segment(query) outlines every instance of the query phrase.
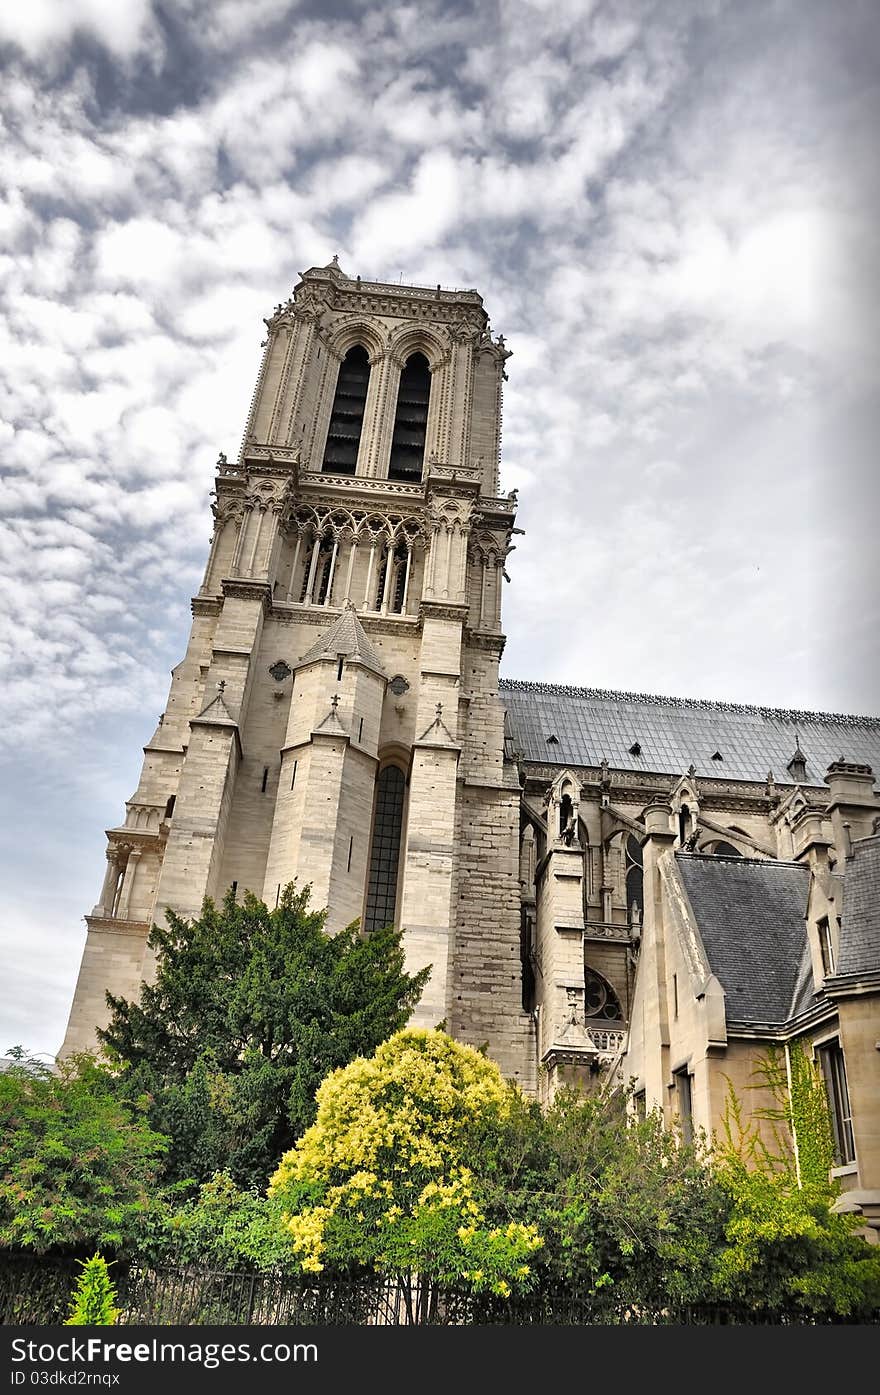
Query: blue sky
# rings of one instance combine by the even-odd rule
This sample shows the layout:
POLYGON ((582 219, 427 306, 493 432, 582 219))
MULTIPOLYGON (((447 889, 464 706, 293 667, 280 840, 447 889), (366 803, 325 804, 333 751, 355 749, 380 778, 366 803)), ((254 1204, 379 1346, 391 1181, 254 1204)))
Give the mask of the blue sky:
POLYGON ((292 4, 285 0, 32 0, 0 11, 0 667, 3 673, 0 1042, 52 1053, 62 1038, 90 910, 102 883, 104 828, 119 822, 185 638, 210 535, 209 496, 217 451, 236 454, 258 364, 264 316, 289 293, 300 271, 338 252, 344 270, 370 278, 477 287, 513 351, 506 388, 502 487, 519 489, 521 527, 504 599, 507 676, 823 710, 876 712, 876 587, 872 573, 880 416, 876 302, 880 21, 874 0, 662 0, 519 0, 515 3, 292 4))

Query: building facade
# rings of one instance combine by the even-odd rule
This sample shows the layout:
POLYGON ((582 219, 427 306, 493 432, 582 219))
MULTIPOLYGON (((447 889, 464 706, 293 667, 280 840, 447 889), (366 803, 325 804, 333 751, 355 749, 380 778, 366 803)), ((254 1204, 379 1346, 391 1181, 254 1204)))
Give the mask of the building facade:
POLYGON ((415 1020, 487 1048, 506 1075, 545 1100, 563 1083, 634 1077, 638 1097, 689 1127, 718 1128, 726 1074, 745 1089, 761 1050, 803 1038, 824 1064, 835 1109, 841 1176, 855 1206, 880 1217, 880 944, 876 821, 880 811, 871 773, 880 760, 880 721, 500 681, 502 584, 515 530, 516 494, 499 492, 502 390, 509 349, 493 335, 478 292, 386 285, 347 276, 334 261, 308 271, 271 318, 242 448, 236 463, 218 459, 212 541, 187 646, 123 821, 108 832, 106 877, 92 913, 63 1053, 91 1048, 107 1016, 105 991, 133 998, 151 971, 148 929, 169 907, 188 917, 232 886, 275 904, 285 883, 311 884, 314 904, 328 907, 328 926, 400 924, 410 969, 432 968, 415 1020))

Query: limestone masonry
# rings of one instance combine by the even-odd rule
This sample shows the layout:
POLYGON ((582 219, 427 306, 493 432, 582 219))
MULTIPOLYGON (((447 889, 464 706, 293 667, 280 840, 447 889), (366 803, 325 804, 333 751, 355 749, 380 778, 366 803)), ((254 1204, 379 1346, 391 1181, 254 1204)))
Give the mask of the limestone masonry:
POLYGON ((308 271, 272 318, 238 461, 218 460, 213 537, 188 643, 123 823, 108 831, 107 870, 88 934, 62 1055, 91 1047, 107 1016, 105 991, 134 998, 152 971, 146 935, 167 908, 197 916, 204 897, 251 889, 272 907, 286 882, 311 883, 314 904, 328 907, 328 926, 400 924, 410 969, 432 968, 415 1020, 487 1049, 506 1074, 546 1101, 563 1081, 635 1080, 635 1107, 659 1107, 686 1130, 720 1126, 728 1077, 756 1109, 753 1070, 768 1045, 784 1054, 801 1041, 826 1074, 845 1204, 880 1227, 880 805, 871 773, 880 759, 880 720, 500 681, 502 580, 515 529, 516 495, 498 492, 502 389, 509 350, 491 331, 479 293, 366 282, 346 276, 334 262, 308 271))

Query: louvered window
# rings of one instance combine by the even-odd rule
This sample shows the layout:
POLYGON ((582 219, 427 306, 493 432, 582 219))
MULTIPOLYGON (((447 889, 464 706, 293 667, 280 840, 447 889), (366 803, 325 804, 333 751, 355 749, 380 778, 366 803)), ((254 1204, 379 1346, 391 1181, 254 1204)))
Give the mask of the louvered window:
POLYGON ((420 353, 415 353, 407 361, 400 378, 389 468, 389 479, 418 481, 422 477, 431 376, 427 359, 420 353))
POLYGON ((323 463, 323 471, 335 474, 354 475, 363 423, 370 370, 367 352, 360 344, 349 350, 340 366, 323 463))

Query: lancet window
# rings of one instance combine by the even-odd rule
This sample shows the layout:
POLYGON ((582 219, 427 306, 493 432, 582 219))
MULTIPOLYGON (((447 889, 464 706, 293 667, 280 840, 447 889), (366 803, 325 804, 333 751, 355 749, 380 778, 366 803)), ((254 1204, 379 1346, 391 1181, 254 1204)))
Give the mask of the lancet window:
POLYGON ((644 906, 643 873, 643 856, 641 844, 635 835, 629 834, 625 846, 625 880, 627 911, 631 922, 637 919, 641 922, 644 906))
POLYGON ((422 475, 426 436, 431 377, 428 361, 422 353, 414 353, 408 359, 401 373, 389 465, 389 479, 405 481, 420 480, 422 475))
POLYGON ((397 893, 405 795, 405 777, 400 767, 389 765, 380 771, 376 784, 376 801, 370 859, 364 927, 367 933, 394 923, 397 893))
POLYGON ((366 349, 359 344, 349 350, 340 366, 328 433, 322 470, 327 473, 354 475, 362 430, 370 371, 370 366, 366 349))

